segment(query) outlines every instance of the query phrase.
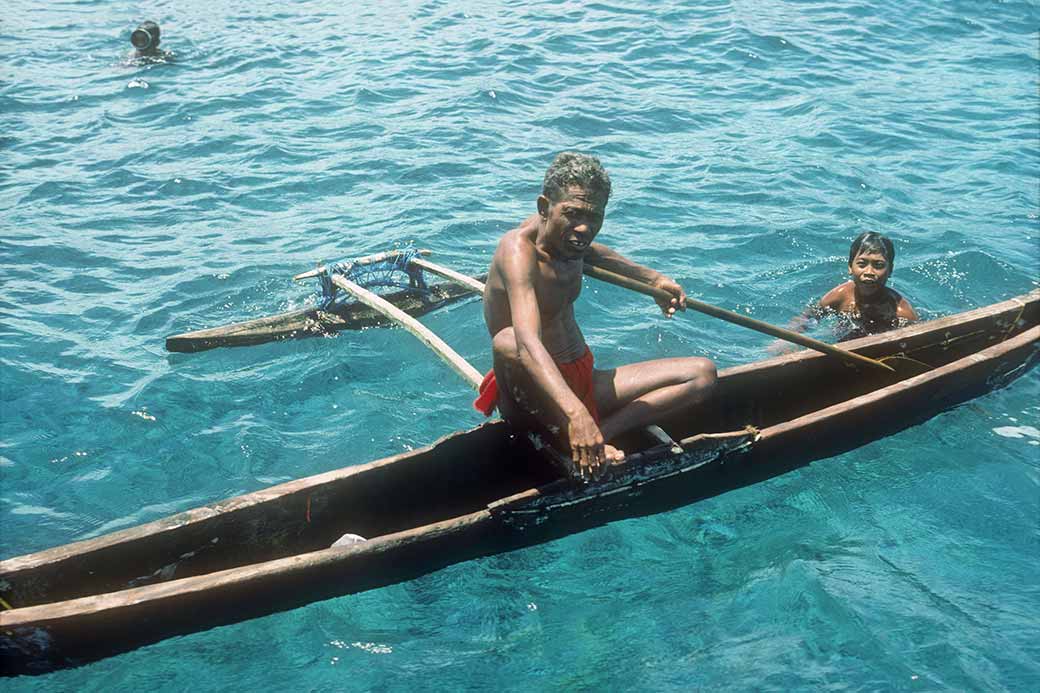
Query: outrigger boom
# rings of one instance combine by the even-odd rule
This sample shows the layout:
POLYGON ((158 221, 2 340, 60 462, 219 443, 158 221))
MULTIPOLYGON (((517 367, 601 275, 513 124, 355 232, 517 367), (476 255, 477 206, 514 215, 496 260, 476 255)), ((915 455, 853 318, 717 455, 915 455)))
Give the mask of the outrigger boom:
MULTIPOLYGON (((403 327, 432 350, 476 390, 479 386, 483 378, 476 369, 435 334, 417 320, 376 294, 339 275, 333 275, 331 281, 338 287, 349 293, 362 302, 403 327)), ((479 290, 483 291, 482 283, 479 290)))

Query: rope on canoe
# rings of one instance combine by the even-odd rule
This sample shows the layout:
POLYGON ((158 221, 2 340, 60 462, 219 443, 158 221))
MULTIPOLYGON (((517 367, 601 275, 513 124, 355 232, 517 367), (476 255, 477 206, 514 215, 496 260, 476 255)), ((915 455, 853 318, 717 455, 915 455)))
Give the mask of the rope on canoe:
POLYGON ((340 293, 332 281, 333 274, 337 274, 365 288, 395 288, 415 291, 425 301, 431 291, 426 283, 422 268, 413 264, 412 260, 420 256, 417 249, 407 249, 396 255, 375 263, 358 264, 351 261, 329 264, 322 273, 318 275, 322 292, 318 305, 321 310, 328 311, 340 304, 338 299, 347 297, 340 293))
MULTIPOLYGON (((893 359, 906 360, 922 366, 930 370, 936 367, 913 358, 907 355, 915 352, 934 347, 934 344, 924 344, 914 349, 906 350, 877 359, 884 363, 893 359)), ((1005 342, 1018 325, 1026 307, 1023 303, 1015 317, 1010 320, 997 341, 1005 342)), ((977 330, 944 340, 941 344, 946 349, 960 341, 986 334, 987 329, 977 330)), ((994 326, 998 329, 1002 329, 1006 326, 998 320, 994 326)))

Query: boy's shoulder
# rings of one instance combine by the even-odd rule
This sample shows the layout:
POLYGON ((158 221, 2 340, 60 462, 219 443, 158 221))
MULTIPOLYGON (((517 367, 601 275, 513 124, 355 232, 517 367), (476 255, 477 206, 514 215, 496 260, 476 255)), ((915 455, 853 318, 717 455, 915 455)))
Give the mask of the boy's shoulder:
POLYGON ((897 291, 885 286, 888 297, 895 309, 897 317, 912 321, 918 320, 919 318, 916 312, 907 299, 897 291))
POLYGON ((821 308, 841 311, 851 303, 854 299, 854 285, 852 281, 846 281, 830 290, 820 299, 819 304, 821 308))

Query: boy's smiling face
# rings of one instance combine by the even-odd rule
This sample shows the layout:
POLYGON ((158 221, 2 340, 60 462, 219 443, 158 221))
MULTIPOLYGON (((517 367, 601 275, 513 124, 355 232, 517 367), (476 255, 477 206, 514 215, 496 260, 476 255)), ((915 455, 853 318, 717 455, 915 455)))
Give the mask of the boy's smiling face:
POLYGON ((849 266, 849 270, 857 289, 865 295, 871 295, 882 290, 885 286, 891 274, 891 265, 882 253, 872 251, 865 251, 857 255, 849 266))

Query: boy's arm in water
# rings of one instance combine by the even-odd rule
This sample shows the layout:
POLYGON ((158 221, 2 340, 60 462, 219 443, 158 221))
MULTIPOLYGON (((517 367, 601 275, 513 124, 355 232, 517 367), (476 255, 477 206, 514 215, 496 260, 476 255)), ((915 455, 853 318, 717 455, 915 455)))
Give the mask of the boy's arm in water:
MULTIPOLYGON (((805 333, 823 317, 830 312, 846 312, 851 299, 852 282, 845 282, 830 290, 818 301, 812 303, 800 314, 791 320, 788 326, 789 330, 799 333, 805 333)), ((776 340, 767 347, 767 352, 776 355, 791 353, 799 349, 798 345, 782 340, 776 340)))
POLYGON ((670 318, 677 309, 686 311, 686 295, 682 287, 671 278, 652 269, 636 263, 601 243, 592 242, 584 258, 585 263, 593 265, 642 282, 671 293, 674 297, 669 300, 655 299, 665 316, 670 318))

